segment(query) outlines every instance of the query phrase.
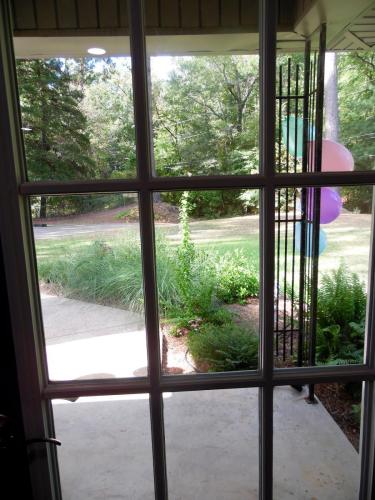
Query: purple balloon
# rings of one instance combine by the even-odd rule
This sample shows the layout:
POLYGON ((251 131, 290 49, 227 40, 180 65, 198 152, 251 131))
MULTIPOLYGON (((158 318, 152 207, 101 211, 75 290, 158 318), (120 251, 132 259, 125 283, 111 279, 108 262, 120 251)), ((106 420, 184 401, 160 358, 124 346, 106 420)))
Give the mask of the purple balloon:
MULTIPOLYGON (((326 187, 322 187, 320 193, 320 224, 327 224, 335 220, 340 214, 342 206, 342 201, 340 196, 334 189, 326 187)), ((314 188, 307 188, 307 209, 308 219, 311 220, 313 219, 314 192, 314 188)))

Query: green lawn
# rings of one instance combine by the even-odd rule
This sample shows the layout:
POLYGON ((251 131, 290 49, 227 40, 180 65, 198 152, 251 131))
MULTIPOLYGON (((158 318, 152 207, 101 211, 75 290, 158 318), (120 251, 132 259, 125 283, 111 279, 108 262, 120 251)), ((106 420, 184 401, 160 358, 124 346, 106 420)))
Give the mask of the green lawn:
MULTIPOLYGON (((337 220, 330 224, 322 226, 327 235, 328 246, 320 257, 319 264, 320 271, 324 272, 337 269, 342 260, 352 271, 357 272, 362 280, 367 281, 368 264, 370 239, 371 216, 366 214, 354 214, 344 213, 337 220)), ((215 251, 220 256, 240 248, 246 257, 252 260, 255 267, 259 265, 259 241, 258 218, 254 216, 246 216, 204 221, 195 221, 191 223, 191 233, 193 241, 200 247, 210 251, 215 251)), ((91 234, 78 234, 67 237, 36 240, 37 257, 40 262, 50 261, 56 258, 67 257, 98 239, 104 241, 107 245, 115 247, 128 238, 134 239, 136 232, 134 225, 123 224, 116 231, 91 234)), ((162 235, 173 247, 180 242, 180 233, 178 224, 157 224, 156 235, 162 235)), ((289 236, 288 241, 289 252, 288 267, 290 273, 291 265, 292 240, 289 236)))

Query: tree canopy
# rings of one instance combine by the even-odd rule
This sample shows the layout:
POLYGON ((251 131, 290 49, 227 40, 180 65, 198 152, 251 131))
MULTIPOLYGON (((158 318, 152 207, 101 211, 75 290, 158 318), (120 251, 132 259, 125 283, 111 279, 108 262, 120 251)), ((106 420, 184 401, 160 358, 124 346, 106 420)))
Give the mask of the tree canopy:
MULTIPOLYGON (((29 180, 54 180, 132 177, 136 174, 135 139, 131 69, 129 59, 86 59, 19 60, 17 64, 20 96, 29 180)), ((173 69, 162 78, 153 73, 151 94, 155 171, 157 175, 172 176, 190 175, 245 174, 258 172, 259 100, 259 79, 258 56, 226 56, 175 57, 173 69)), ((352 151, 357 169, 373 169, 375 161, 375 75, 375 53, 340 53, 338 58, 340 141, 352 151)), ((228 192, 211 192, 209 201, 197 193, 192 201, 196 215, 211 213, 229 213, 256 209, 256 200, 252 194, 250 203, 247 196, 228 192)), ((353 208, 368 210, 370 193, 365 203, 349 193, 345 193, 353 208)), ((177 203, 180 193, 163 194, 166 199, 177 203)), ((278 62, 286 62, 286 55, 281 55, 278 62)), ((151 67, 158 62, 151 59, 151 67)))

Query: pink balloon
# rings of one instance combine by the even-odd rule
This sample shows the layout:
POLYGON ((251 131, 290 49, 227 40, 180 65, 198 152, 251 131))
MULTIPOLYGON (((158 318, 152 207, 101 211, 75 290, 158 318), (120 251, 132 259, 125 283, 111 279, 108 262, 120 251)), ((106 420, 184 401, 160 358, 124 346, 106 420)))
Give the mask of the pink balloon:
MULTIPOLYGON (((327 172, 332 171, 354 171, 354 161, 351 152, 345 147, 343 145, 328 139, 323 139, 322 144, 322 158, 321 171, 327 172)), ((310 151, 312 147, 312 153, 309 153, 308 160, 309 165, 314 165, 315 151, 315 141, 308 142, 308 151, 310 151)))

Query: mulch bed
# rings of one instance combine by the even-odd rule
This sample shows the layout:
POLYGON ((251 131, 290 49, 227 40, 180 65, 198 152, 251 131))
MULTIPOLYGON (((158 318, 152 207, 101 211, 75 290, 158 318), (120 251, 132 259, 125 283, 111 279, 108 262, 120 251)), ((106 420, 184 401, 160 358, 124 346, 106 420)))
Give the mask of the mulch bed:
MULTIPOLYGON (((112 209, 73 215, 50 217, 44 219, 34 218, 32 223, 36 226, 41 225, 67 224, 71 223, 86 224, 118 223, 120 224, 126 222, 139 222, 139 215, 138 204, 134 203, 130 203, 130 204, 112 209)), ((164 202, 156 202, 154 205, 154 217, 156 222, 161 223, 179 223, 179 212, 178 207, 164 202)))
POLYGON ((345 434, 356 450, 359 451, 360 425, 353 414, 353 410, 352 405, 360 403, 346 389, 344 384, 332 383, 328 383, 326 384, 319 384, 315 386, 315 394, 345 434))
MULTIPOLYGON (((169 204, 164 202, 158 202, 154 204, 154 221, 161 223, 179 223, 179 211, 178 207, 169 204)), ((126 214, 119 219, 123 222, 138 222, 139 218, 139 209, 138 204, 131 207, 125 207, 124 212, 126 214)))
MULTIPOLYGON (((315 394, 358 452, 359 449, 360 425, 353 412, 353 405, 360 403, 346 388, 345 384, 332 383, 326 384, 319 384, 315 386, 315 394)), ((163 373, 168 374, 178 374, 200 372, 208 372, 208 366, 196 366, 188 352, 186 341, 189 329, 181 329, 180 336, 176 337, 170 334, 168 325, 162 325, 163 337, 163 373)), ((226 307, 234 314, 235 322, 244 327, 248 326, 258 331, 259 327, 259 299, 249 299, 245 305, 233 304, 226 307)), ((279 368, 294 366, 294 361, 290 356, 283 360, 281 348, 278 356, 275 355, 275 366, 279 368)), ((286 351, 290 350, 290 342, 291 340, 287 334, 286 343, 286 351)))

